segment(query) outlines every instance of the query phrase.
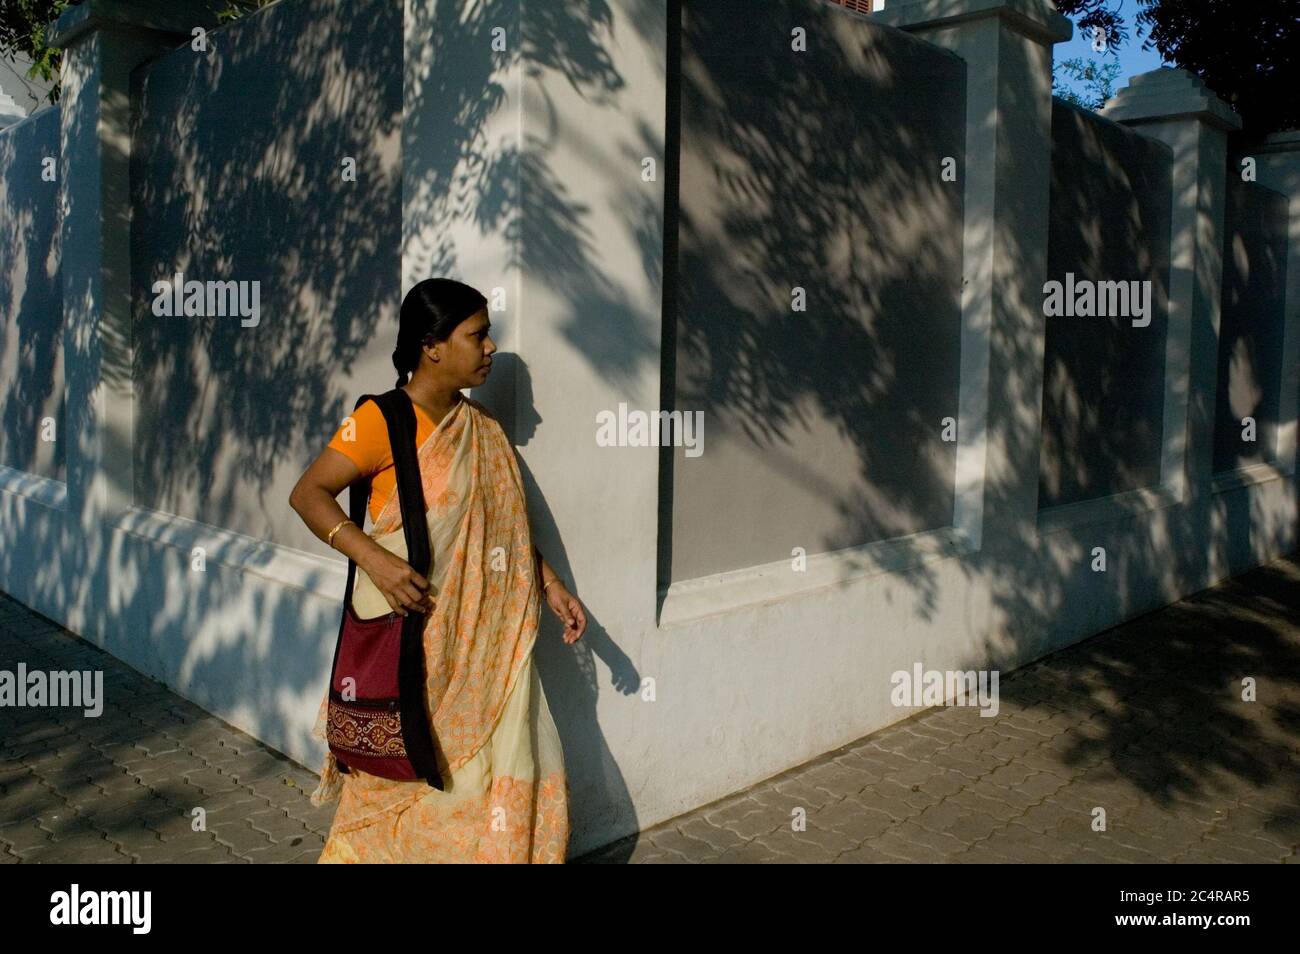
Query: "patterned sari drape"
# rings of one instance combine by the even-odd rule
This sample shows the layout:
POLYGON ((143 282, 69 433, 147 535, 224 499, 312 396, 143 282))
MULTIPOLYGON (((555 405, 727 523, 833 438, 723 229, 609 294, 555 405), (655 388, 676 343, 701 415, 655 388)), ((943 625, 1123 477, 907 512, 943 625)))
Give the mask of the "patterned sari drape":
MULTIPOLYGON (((332 753, 326 756, 314 805, 339 795, 340 803, 321 861, 563 861, 568 832, 567 786, 559 740, 531 657, 539 625, 540 599, 522 481, 513 450, 499 424, 478 403, 463 397, 418 450, 433 558, 429 577, 436 604, 424 628, 426 710, 430 715, 446 790, 439 791, 422 782, 397 782, 357 772, 340 775, 332 753)), ((405 559, 406 549, 398 494, 391 495, 369 533, 376 542, 405 559)), ((363 619, 386 614, 391 607, 359 567, 352 596, 354 609, 363 619)), ((315 733, 323 741, 328 692, 318 714, 315 733)))

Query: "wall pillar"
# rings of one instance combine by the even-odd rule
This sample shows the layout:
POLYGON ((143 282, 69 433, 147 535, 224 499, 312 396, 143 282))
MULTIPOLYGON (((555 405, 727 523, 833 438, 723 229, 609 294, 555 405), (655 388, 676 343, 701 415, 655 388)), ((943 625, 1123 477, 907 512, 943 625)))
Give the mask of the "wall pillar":
MULTIPOLYGON (((1072 37, 1073 25, 1044 0, 892 0, 872 19, 912 32, 961 56, 968 63, 964 208, 961 373, 955 527, 997 564, 1035 546, 1039 464, 1045 324, 1042 305, 1047 272, 1050 185, 1053 46, 1072 37)), ((993 632, 1013 628, 1017 621, 991 619, 993 632)))
POLYGON ((1228 130, 1241 128, 1240 118, 1196 77, 1184 70, 1164 68, 1131 77, 1129 84, 1108 101, 1099 115, 1132 127, 1170 146, 1173 152, 1168 338, 1166 348, 1166 379, 1173 384, 1166 392, 1164 431, 1175 439, 1166 443, 1166 457, 1162 465, 1162 481, 1182 499, 1197 521, 1210 500, 1213 465, 1213 431, 1216 402, 1225 205, 1224 180, 1228 130))
MULTIPOLYGON (((1278 416, 1279 423, 1276 452, 1278 469, 1286 475, 1295 475, 1297 465, 1297 417, 1300 394, 1300 130, 1288 130, 1269 135, 1259 142, 1248 146, 1238 159, 1254 158, 1256 183, 1288 196, 1287 258, 1285 272, 1284 326, 1282 340, 1282 359, 1278 416)), ((1242 167, 1234 163, 1227 170, 1228 175, 1241 175, 1242 167)))
POLYGON ((103 643, 108 620, 109 530, 133 503, 132 440, 133 416, 130 263, 130 76, 135 66, 185 41, 194 27, 215 28, 218 19, 201 0, 180 0, 154 5, 122 0, 87 0, 61 14, 50 36, 50 44, 63 50, 61 116, 61 230, 66 411, 61 438, 66 442, 67 500, 64 549, 68 628, 103 643))

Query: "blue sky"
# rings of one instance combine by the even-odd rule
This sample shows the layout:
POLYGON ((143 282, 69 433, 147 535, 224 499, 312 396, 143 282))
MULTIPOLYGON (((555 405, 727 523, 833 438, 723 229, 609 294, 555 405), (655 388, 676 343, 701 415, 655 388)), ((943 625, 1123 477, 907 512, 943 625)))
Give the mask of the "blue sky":
MULTIPOLYGON (((1148 37, 1135 22, 1136 5, 1133 10, 1122 10, 1130 36, 1117 55, 1120 71, 1114 86, 1116 91, 1124 87, 1131 76, 1159 68, 1164 65, 1156 49, 1144 50, 1140 48, 1148 37)), ((1069 42, 1058 44, 1053 48, 1056 62, 1077 57, 1087 60, 1092 57, 1103 63, 1111 58, 1110 54, 1096 54, 1091 47, 1091 36, 1076 27, 1073 38, 1069 42)), ((1086 92, 1084 83, 1068 82, 1067 86, 1082 94, 1086 92)))

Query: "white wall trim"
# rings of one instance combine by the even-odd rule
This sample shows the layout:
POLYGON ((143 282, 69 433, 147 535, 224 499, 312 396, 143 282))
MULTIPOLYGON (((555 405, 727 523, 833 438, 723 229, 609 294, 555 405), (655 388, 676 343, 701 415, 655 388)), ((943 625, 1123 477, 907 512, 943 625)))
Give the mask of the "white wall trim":
POLYGON ((876 575, 898 573, 938 560, 959 557, 975 552, 976 548, 967 534, 955 527, 945 527, 835 551, 808 555, 805 571, 792 570, 792 558, 674 583, 660 592, 662 603, 658 622, 661 629, 706 617, 779 601, 825 587, 845 584, 876 575))
POLYGON ((1212 479, 1211 488, 1213 495, 1273 480, 1285 479, 1289 475, 1272 463, 1261 462, 1215 475, 1212 479))
POLYGON ((67 511, 67 483, 8 467, 0 464, 0 492, 7 493, 30 501, 54 510, 67 511))
POLYGON ((137 506, 132 508, 115 523, 114 530, 162 545, 182 550, 188 555, 197 546, 203 547, 205 561, 233 568, 277 583, 341 601, 346 582, 347 562, 325 559, 310 553, 175 515, 137 506))
POLYGON ((1178 505, 1182 502, 1181 497, 1173 488, 1165 486, 1137 489, 1099 498, 1060 505, 1040 510, 1037 515, 1037 533, 1041 536, 1090 524, 1110 522, 1178 505))

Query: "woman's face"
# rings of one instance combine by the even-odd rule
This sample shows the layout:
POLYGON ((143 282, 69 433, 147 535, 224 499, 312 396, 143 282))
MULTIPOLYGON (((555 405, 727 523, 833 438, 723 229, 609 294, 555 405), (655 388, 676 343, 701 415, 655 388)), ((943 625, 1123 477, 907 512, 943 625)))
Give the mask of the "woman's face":
POLYGON ((486 307, 460 323, 446 341, 436 344, 441 359, 434 365, 457 389, 475 387, 483 384, 489 375, 492 355, 497 349, 489 335, 490 323, 486 307))

